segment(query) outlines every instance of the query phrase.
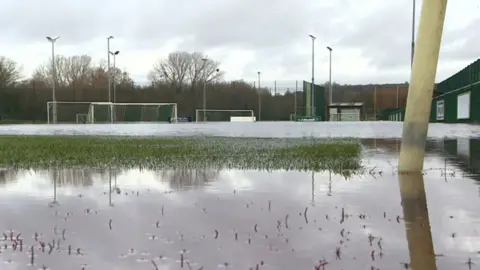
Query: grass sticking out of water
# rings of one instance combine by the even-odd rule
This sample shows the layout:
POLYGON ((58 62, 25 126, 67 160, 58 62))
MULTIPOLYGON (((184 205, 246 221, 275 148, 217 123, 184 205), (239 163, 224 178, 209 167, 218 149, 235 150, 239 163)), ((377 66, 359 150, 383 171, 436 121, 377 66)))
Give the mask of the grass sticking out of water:
POLYGON ((272 170, 279 169, 309 171, 332 170, 338 172, 346 170, 355 170, 360 168, 360 160, 361 148, 359 142, 348 140, 303 139, 251 138, 180 137, 117 137, 95 136, 0 136, 0 166, 10 168, 32 168, 45 169, 57 167, 68 168, 82 167, 111 168, 126 168, 139 167, 147 169, 197 168, 236 169, 261 169, 272 170))

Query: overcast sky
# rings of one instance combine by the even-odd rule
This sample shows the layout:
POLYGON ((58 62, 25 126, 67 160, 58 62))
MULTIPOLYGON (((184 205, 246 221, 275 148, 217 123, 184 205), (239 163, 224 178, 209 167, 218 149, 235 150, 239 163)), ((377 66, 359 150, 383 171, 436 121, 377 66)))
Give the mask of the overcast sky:
MULTIPOLYGON (((44 36, 60 36, 55 52, 62 55, 89 54, 97 61, 107 56, 106 37, 112 34, 111 50, 121 50, 117 60, 118 67, 127 69, 138 83, 148 83, 147 74, 155 61, 173 51, 180 50, 205 52, 209 57, 220 62, 228 80, 235 79, 255 80, 257 71, 261 71, 263 81, 311 80, 311 41, 308 34, 316 35, 315 82, 328 81, 328 46, 333 46, 333 80, 342 83, 392 83, 403 82, 409 80, 412 12, 412 0, 324 0, 320 1, 302 0, 201 0, 168 1, 164 0, 87 0, 77 1, 55 0, 1 0, 0 5, 0 23, 3 27, 0 37, 0 52, 23 66, 25 76, 29 76, 38 65, 48 60, 52 49, 44 36)), ((458 0, 449 2, 437 81, 442 80, 480 57, 480 36, 477 29, 480 24, 480 0, 458 0)), ((423 1, 417 0, 417 18, 423 1)))

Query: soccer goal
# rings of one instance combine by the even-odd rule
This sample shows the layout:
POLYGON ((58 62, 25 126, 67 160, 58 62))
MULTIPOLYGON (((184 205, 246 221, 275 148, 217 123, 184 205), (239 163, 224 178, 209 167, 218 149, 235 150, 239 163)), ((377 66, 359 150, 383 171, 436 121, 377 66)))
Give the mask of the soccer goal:
POLYGON ((256 118, 253 110, 235 110, 213 109, 196 109, 196 122, 210 122, 214 121, 221 122, 255 122, 256 118))
POLYGON ((138 122, 176 122, 177 118, 177 103, 120 103, 98 102, 92 102, 90 105, 89 110, 87 115, 88 123, 115 123, 138 122))
POLYGON ((140 122, 176 122, 177 118, 177 103, 121 103, 99 102, 50 102, 47 102, 47 119, 48 123, 113 123, 140 122))
POLYGON ((50 101, 47 104, 47 124, 62 123, 67 124, 82 123, 86 123, 89 109, 91 102, 80 102, 58 101, 54 102, 50 101))

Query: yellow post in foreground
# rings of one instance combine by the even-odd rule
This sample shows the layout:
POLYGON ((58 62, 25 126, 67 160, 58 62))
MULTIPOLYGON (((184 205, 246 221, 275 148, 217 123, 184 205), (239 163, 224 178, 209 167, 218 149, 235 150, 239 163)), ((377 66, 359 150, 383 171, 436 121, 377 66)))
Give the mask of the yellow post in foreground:
POLYGON ((399 162, 399 172, 414 172, 421 171, 423 168, 425 149, 425 145, 428 129, 433 91, 442 36, 446 10, 447 0, 424 0, 423 2, 416 45, 413 65, 406 108, 399 162))

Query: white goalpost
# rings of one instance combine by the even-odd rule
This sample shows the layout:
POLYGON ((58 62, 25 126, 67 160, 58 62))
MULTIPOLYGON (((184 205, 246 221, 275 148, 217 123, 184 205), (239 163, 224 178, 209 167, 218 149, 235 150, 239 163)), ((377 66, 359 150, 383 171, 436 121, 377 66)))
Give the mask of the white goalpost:
POLYGON ((256 118, 253 110, 237 110, 215 109, 196 109, 196 113, 195 122, 210 122, 214 121, 221 122, 256 122, 256 118))
POLYGON ((50 101, 47 104, 47 121, 49 124, 54 122, 61 123, 111 123, 166 122, 177 122, 177 103, 122 103, 100 102, 55 102, 57 112, 56 115, 56 121, 53 120, 53 107, 54 103, 50 101))

